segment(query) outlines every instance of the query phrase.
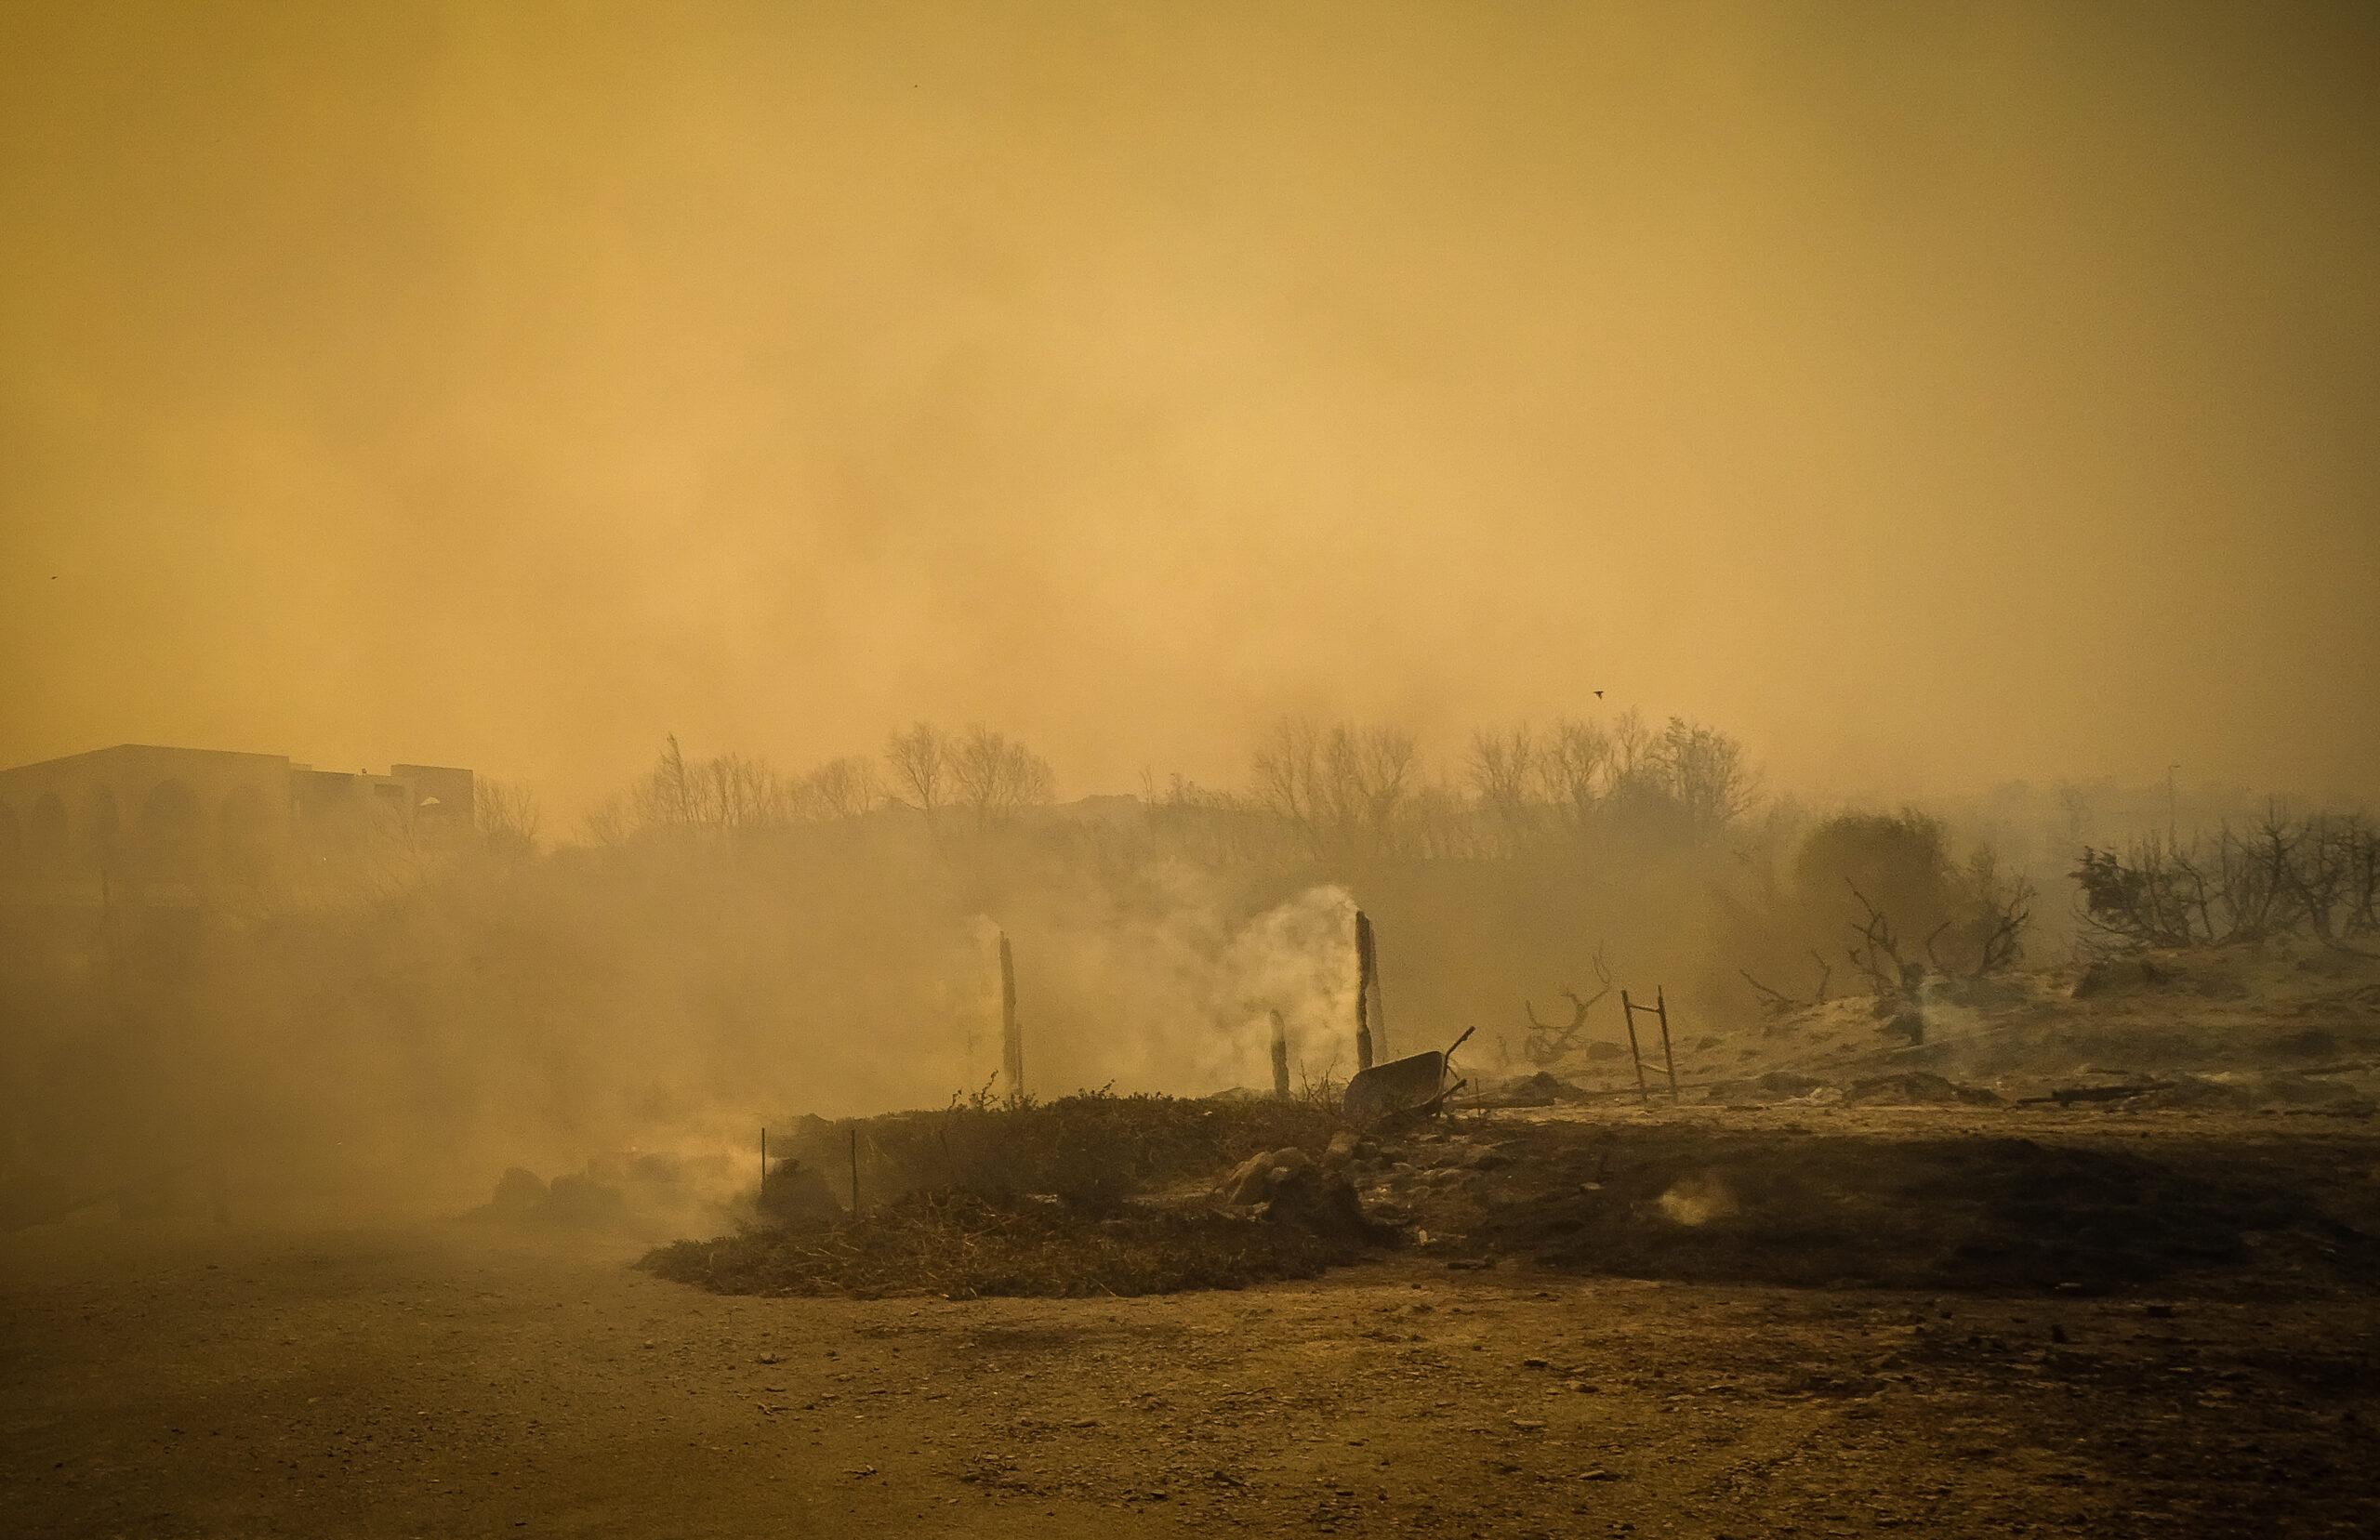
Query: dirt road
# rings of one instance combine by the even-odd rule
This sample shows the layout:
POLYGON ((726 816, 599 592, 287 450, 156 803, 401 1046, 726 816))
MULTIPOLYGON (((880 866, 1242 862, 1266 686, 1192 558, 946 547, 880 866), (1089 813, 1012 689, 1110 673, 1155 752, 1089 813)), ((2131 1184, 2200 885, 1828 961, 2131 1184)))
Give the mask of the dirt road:
POLYGON ((1396 1261, 1249 1292, 1095 1302, 760 1299, 710 1296, 630 1270, 628 1247, 531 1250, 452 1227, 292 1237, 132 1238, 112 1227, 20 1234, 0 1249, 0 1320, 6 1320, 0 1529, 30 1536, 1159 1534, 1197 1532, 1469 1534, 2369 1534, 2380 1520, 2380 1414, 2369 1303, 2020 1299, 1646 1283, 1396 1261))

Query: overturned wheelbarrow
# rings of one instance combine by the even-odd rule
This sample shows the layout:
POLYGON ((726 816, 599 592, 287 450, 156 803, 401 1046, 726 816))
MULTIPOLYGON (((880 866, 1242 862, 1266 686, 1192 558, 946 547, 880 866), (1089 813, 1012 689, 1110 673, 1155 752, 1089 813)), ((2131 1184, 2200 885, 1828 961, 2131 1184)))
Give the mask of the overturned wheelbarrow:
POLYGON ((1448 1098, 1468 1082, 1448 1082, 1451 1056, 1476 1029, 1469 1029, 1445 1051, 1430 1051, 1390 1060, 1357 1073, 1348 1083, 1342 1097, 1342 1110, 1353 1122, 1369 1125, 1405 1112, 1423 1116, 1437 1111, 1448 1098))

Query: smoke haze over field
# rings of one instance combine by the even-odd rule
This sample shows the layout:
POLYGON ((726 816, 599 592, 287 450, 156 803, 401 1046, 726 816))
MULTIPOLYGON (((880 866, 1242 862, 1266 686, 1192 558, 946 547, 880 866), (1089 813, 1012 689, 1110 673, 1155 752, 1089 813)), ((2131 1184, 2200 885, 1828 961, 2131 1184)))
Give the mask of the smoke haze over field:
POLYGON ((910 717, 1000 722, 1051 757, 1065 794, 1135 786, 1144 767, 1236 781, 1262 723, 1299 709, 1404 721, 1448 748, 1472 723, 1633 702, 1725 724, 1794 789, 1971 790, 2007 778, 2191 776, 2374 794, 2380 720, 2360 696, 2380 662, 2373 422, 2380 418, 2380 36, 2356 7, 602 6, 12 5, 0 21, 0 763, 127 740, 477 766, 535 783, 567 814, 647 765, 662 733, 795 763, 866 751, 910 717))
POLYGON ((22 1534, 954 1535, 1778 1533, 2342 1534, 2380 1506, 2380 0, 0 0, 0 1507, 22 1534))

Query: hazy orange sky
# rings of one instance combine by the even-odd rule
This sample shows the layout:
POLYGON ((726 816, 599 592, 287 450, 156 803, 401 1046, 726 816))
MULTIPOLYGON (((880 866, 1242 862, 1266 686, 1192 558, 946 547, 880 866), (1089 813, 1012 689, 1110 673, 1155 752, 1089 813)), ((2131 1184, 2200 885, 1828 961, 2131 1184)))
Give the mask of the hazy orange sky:
POLYGON ((1069 793, 1135 786, 1144 767, 1236 780, 1256 724, 1292 708, 1402 717, 1449 748, 1470 723, 1609 704, 1699 716, 1743 735, 1779 787, 1952 791, 2015 778, 2190 776, 2379 796, 2380 13, 2368 7, 1345 5, 12 4, 0 31, 0 764, 129 740, 268 750, 334 765, 456 762, 535 783, 563 810, 640 770, 666 733, 800 767, 918 716, 999 723, 1044 748, 1069 793))

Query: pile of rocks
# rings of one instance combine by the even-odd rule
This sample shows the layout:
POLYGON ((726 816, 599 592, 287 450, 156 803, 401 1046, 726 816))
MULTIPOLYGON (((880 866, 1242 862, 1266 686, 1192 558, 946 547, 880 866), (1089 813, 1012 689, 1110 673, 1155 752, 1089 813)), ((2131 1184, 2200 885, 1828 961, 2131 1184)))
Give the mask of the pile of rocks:
POLYGON ((1357 1194, 1354 1173, 1360 1145, 1353 1135, 1343 1132, 1334 1137, 1326 1153, 1318 1158, 1303 1149, 1292 1147, 1253 1154, 1226 1175, 1216 1191, 1226 1204, 1269 1221, 1292 1225, 1327 1234, 1374 1240, 1382 1228, 1368 1216, 1357 1194))

